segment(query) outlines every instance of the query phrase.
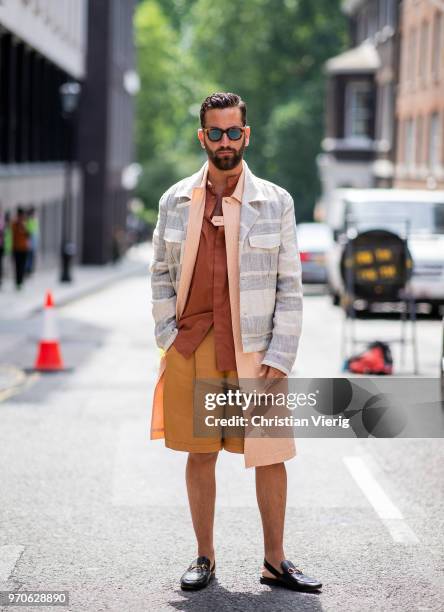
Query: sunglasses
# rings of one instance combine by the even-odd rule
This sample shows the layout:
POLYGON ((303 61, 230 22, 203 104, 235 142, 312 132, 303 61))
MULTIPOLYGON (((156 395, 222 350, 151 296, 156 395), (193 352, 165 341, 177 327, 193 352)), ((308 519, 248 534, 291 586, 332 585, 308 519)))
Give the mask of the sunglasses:
POLYGON ((226 133, 229 139, 235 141, 239 140, 244 132, 246 128, 244 127, 231 127, 225 130, 219 128, 214 127, 210 128, 203 128, 203 130, 207 135, 208 139, 213 142, 221 141, 224 133, 226 133))

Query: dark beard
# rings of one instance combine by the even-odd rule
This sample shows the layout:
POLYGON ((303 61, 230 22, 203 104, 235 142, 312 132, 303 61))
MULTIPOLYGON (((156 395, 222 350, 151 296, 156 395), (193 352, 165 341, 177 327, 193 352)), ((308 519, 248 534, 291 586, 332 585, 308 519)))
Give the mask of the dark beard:
POLYGON ((230 170, 237 166, 242 160, 245 148, 245 136, 242 146, 239 151, 232 149, 229 147, 225 147, 222 151, 229 151, 233 152, 233 155, 228 157, 219 157, 218 153, 222 150, 215 153, 209 149, 205 143, 205 148, 208 156, 216 168, 220 170, 230 170))

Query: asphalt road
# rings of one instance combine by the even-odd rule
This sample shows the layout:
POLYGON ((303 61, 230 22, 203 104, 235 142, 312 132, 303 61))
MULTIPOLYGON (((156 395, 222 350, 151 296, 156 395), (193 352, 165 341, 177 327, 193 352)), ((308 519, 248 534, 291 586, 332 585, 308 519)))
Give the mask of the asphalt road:
MULTIPOLYGON (((126 280, 57 311, 63 356, 71 371, 49 375, 31 374, 25 370, 33 364, 42 319, 0 321, 0 363, 22 373, 13 389, 0 400, 0 590, 69 590, 71 611, 240 610, 363 611, 435 611, 444 609, 443 501, 444 447, 441 439, 300 439, 296 441, 298 456, 287 463, 289 486, 286 531, 286 554, 308 574, 323 580, 322 593, 306 594, 272 590, 259 584, 262 555, 261 527, 254 492, 254 470, 245 470, 241 456, 223 452, 219 455, 216 527, 217 579, 210 587, 199 593, 183 593, 177 582, 195 555, 194 538, 186 500, 184 473, 186 454, 165 449, 162 442, 148 440, 151 394, 159 357, 153 336, 148 276, 126 280)), ((340 376, 341 312, 330 305, 328 298, 307 290, 304 308, 304 328, 294 376, 340 376)), ((423 376, 438 376, 439 322, 423 320, 418 325, 420 364, 423 376)), ((378 337, 384 332, 399 333, 393 320, 362 321, 362 330, 378 337)))

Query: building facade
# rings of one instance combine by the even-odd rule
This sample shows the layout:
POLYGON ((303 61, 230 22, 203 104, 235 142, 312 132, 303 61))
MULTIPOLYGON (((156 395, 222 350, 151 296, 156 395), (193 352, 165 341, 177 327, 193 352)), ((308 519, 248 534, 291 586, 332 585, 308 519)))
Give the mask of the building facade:
POLYGON ((0 212, 10 211, 14 215, 18 206, 35 207, 40 224, 41 236, 37 260, 40 266, 51 267, 58 263, 64 238, 75 244, 75 261, 85 264, 104 264, 118 258, 126 249, 126 225, 128 201, 137 178, 133 157, 133 97, 138 88, 133 37, 133 16, 136 0, 0 0, 0 212), (79 105, 69 120, 62 112, 60 85, 70 82, 80 83, 79 105))
POLYGON ((400 72, 396 114, 398 124, 397 157, 395 172, 395 186, 405 188, 444 189, 444 2, 440 0, 404 0, 401 4, 401 18, 400 22, 401 40, 400 72))
MULTIPOLYGON (((66 128, 62 115, 59 88, 63 82, 84 79, 86 54, 86 0, 0 0, 0 208, 13 214, 18 206, 35 206, 40 223, 41 235, 39 254, 40 261, 50 263, 60 250, 62 211, 65 190, 66 128)), ((79 243, 81 238, 80 200, 81 196, 81 171, 75 166, 73 173, 73 200, 71 226, 74 239, 79 243)))
POLYGON ((393 184, 395 167, 396 139, 395 106, 399 48, 398 22, 399 18, 399 0, 346 0, 341 7, 348 16, 352 48, 327 61, 325 68, 327 79, 326 106, 326 133, 322 145, 323 152, 318 156, 318 166, 323 188, 322 199, 318 208, 318 217, 322 219, 322 212, 334 189, 344 187, 389 187, 393 184))
POLYGON ((88 12, 89 29, 86 74, 81 100, 79 123, 79 159, 83 169, 84 183, 84 203, 82 257, 84 263, 102 264, 114 259, 125 250, 125 237, 126 221, 131 190, 137 182, 134 172, 133 155, 133 97, 139 89, 138 75, 135 71, 135 54, 133 38, 133 17, 136 0, 95 0, 89 3, 88 12))

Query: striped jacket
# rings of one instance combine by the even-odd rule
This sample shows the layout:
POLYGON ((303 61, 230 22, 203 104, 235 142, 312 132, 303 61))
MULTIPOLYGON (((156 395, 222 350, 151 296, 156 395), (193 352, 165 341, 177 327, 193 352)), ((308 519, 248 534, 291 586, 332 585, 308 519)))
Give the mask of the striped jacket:
MULTIPOLYGON (((266 351, 262 363, 278 368, 289 375, 295 361, 301 332, 303 298, 301 276, 301 266, 296 234, 296 221, 293 199, 286 190, 253 174, 243 159, 245 175, 240 215, 239 246, 240 325, 243 352, 266 351)), ((200 186, 206 164, 196 173, 180 181, 168 189, 160 198, 158 219, 153 236, 153 258, 150 266, 152 293, 152 311, 155 323, 156 344, 166 351, 173 342, 178 332, 176 324, 176 298, 179 285, 191 195, 194 187, 200 186)))

